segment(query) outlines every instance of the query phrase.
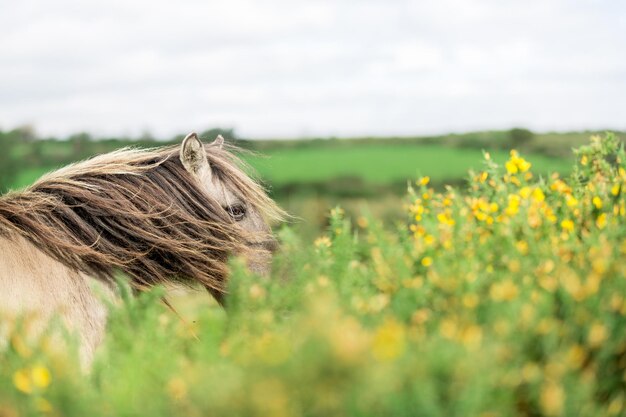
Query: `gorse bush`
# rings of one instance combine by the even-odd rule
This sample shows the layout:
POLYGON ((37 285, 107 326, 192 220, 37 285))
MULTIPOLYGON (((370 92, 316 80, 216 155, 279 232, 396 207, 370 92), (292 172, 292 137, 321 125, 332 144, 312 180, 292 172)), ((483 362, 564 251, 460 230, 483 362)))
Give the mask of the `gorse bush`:
POLYGON ((339 208, 331 212, 329 230, 311 245, 304 243, 288 228, 281 230, 282 249, 275 262, 273 277, 267 281, 248 274, 236 261, 225 311, 203 302, 181 308, 185 322, 158 302, 163 292, 155 291, 135 297, 124 296, 122 305, 112 310, 108 337, 90 374, 82 376, 72 355, 60 355, 51 349, 50 335, 29 343, 20 335, 28 319, 10 328, 10 342, 0 348, 0 416, 48 414, 72 416, 126 415, 347 416, 522 416, 621 415, 625 414, 626 342, 626 154, 615 138, 610 135, 576 151, 577 163, 571 178, 533 176, 532 164, 513 151, 505 166, 498 166, 485 154, 485 171, 472 173, 467 189, 434 193, 426 176, 409 189, 406 205, 407 220, 390 227, 366 215, 350 221, 339 208))

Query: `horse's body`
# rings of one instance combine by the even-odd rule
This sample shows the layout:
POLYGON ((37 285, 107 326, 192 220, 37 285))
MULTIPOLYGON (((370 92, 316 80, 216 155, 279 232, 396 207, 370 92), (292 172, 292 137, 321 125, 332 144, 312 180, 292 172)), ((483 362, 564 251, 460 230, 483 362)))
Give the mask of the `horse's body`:
MULTIPOLYGON (((18 317, 27 320, 29 333, 39 334, 55 316, 61 316, 72 330, 76 330, 80 339, 81 361, 86 365, 90 363, 95 349, 101 341, 105 331, 107 311, 102 299, 113 294, 110 284, 101 281, 68 267, 45 254, 24 238, 17 236, 10 238, 0 238, 0 319, 13 321, 18 317)), ((4 336, 0 325, 0 339, 4 336)))
POLYGON ((156 284, 171 282, 204 285, 220 302, 226 290, 227 260, 231 254, 243 254, 252 270, 266 273, 274 243, 267 221, 281 217, 283 213, 266 195, 261 187, 239 170, 236 158, 222 148, 221 137, 205 148, 193 133, 187 136, 180 147, 144 151, 124 150, 101 156, 48 174, 24 191, 0 197, 0 339, 3 321, 25 316, 35 327, 44 327, 52 317, 59 316, 79 335, 82 363, 90 364, 95 349, 103 338, 106 322, 106 310, 102 297, 114 297, 114 275, 124 275, 138 291, 156 284))

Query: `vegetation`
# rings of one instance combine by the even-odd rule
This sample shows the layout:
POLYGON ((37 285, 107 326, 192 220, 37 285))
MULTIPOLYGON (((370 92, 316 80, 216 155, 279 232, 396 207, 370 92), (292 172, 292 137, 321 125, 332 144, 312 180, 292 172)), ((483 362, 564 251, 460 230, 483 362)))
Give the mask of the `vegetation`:
MULTIPOLYGON (((427 137, 326 139, 294 140, 243 140, 229 129, 214 129, 202 132, 201 137, 208 141, 220 134, 236 145, 251 152, 244 152, 243 156, 259 174, 268 187, 272 197, 290 212, 304 221, 297 226, 297 234, 311 238, 327 225, 327 211, 336 205, 342 205, 350 215, 355 215, 362 206, 367 205, 375 216, 386 221, 398 218, 402 213, 398 202, 406 192, 407 180, 427 173, 435 190, 443 190, 445 185, 464 186, 466 170, 479 167, 482 151, 489 150, 495 162, 503 162, 517 137, 523 137, 523 149, 533 160, 535 172, 540 176, 555 171, 565 174, 570 172, 572 159, 571 148, 585 143, 590 135, 583 132, 565 133, 533 133, 521 127, 506 131, 490 131, 427 137)), ((182 135, 159 141, 147 134, 139 138, 93 138, 83 133, 63 140, 39 138, 14 142, 12 154, 18 168, 13 179, 0 177, 15 190, 30 184, 47 171, 90 156, 110 151, 125 146, 150 147, 180 143, 182 135)), ((14 131, 31 138, 33 129, 23 128, 14 131)))
POLYGON ((235 261, 226 312, 203 301, 179 304, 184 322, 160 303, 161 290, 133 297, 123 290, 123 305, 113 309, 109 335, 89 376, 81 376, 73 356, 52 351, 48 335, 30 344, 15 327, 9 344, 0 348, 0 416, 49 414, 70 416, 147 415, 342 416, 418 415, 437 416, 604 416, 625 414, 626 320, 626 153, 612 134, 576 150, 576 162, 571 176, 536 176, 533 164, 513 151, 501 165, 485 153, 484 168, 471 173, 466 189, 433 190, 429 177, 423 177, 410 189, 403 208, 406 218, 390 229, 368 213, 349 219, 339 207, 331 212, 329 229, 310 245, 287 227, 280 232, 283 245, 269 281, 250 275, 235 261))
MULTIPOLYGON (((248 141, 237 138, 232 130, 214 129, 202 133, 202 137, 208 140, 221 133, 232 143, 253 151, 259 151, 267 158, 260 158, 255 154, 243 155, 271 186, 274 197, 283 198, 292 194, 320 194, 341 197, 360 196, 369 197, 383 193, 402 194, 406 187, 406 179, 427 172, 438 187, 448 184, 459 184, 468 170, 476 165, 482 150, 490 150, 495 160, 504 161, 507 149, 520 146, 532 155, 538 174, 553 171, 564 173, 570 168, 570 147, 580 142, 586 134, 550 134, 536 135, 526 129, 516 128, 509 131, 478 132, 459 135, 448 135, 436 137, 402 138, 319 139, 292 141, 248 141)), ((74 135, 63 141, 52 139, 35 139, 31 128, 20 128, 0 135, 13 140, 1 142, 5 149, 11 148, 10 152, 2 154, 7 161, 0 166, 9 171, 7 162, 20 167, 10 175, 1 172, 0 178, 4 185, 18 188, 28 185, 45 172, 66 164, 125 146, 150 147, 178 143, 183 136, 177 136, 167 141, 157 141, 148 135, 138 139, 118 138, 104 138, 96 140, 84 133, 74 135)))
POLYGON ((17 159, 13 152, 20 138, 16 131, 8 132, 4 132, 0 131, 0 194, 4 192, 13 185, 18 173, 18 166, 17 159))

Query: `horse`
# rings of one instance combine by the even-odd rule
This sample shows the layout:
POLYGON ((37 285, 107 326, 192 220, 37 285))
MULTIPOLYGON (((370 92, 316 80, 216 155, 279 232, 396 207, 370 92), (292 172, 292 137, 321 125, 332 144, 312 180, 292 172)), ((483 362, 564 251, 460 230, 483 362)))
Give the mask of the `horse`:
POLYGON ((45 175, 23 191, 12 191, 0 198, 0 317, 16 318, 26 315, 36 317, 37 327, 43 328, 53 317, 59 317, 78 336, 80 361, 88 368, 105 333, 107 318, 106 297, 116 297, 116 281, 121 276, 137 291, 143 291, 156 285, 171 283, 205 287, 221 305, 227 292, 228 260, 233 255, 244 257, 250 270, 262 275, 268 273, 272 254, 278 246, 269 226, 287 215, 268 195, 260 184, 246 174, 242 162, 219 135, 211 144, 204 144, 195 133, 189 133, 179 145, 144 150, 125 148, 70 165, 45 175))

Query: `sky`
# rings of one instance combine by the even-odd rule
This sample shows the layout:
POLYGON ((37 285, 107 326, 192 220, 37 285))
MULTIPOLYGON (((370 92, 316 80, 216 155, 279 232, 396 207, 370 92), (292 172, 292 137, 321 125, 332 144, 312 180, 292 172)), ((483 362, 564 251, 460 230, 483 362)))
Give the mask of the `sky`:
POLYGON ((176 2, 160 0, 19 0, 0 0, 0 130, 31 124, 40 135, 62 136, 83 131, 99 136, 152 134, 158 138, 215 127, 234 128, 239 136, 250 138, 279 138, 325 136, 418 135, 523 126, 537 131, 593 129, 626 130, 626 0, 435 0, 427 1, 319 0, 180 0, 176 2))

